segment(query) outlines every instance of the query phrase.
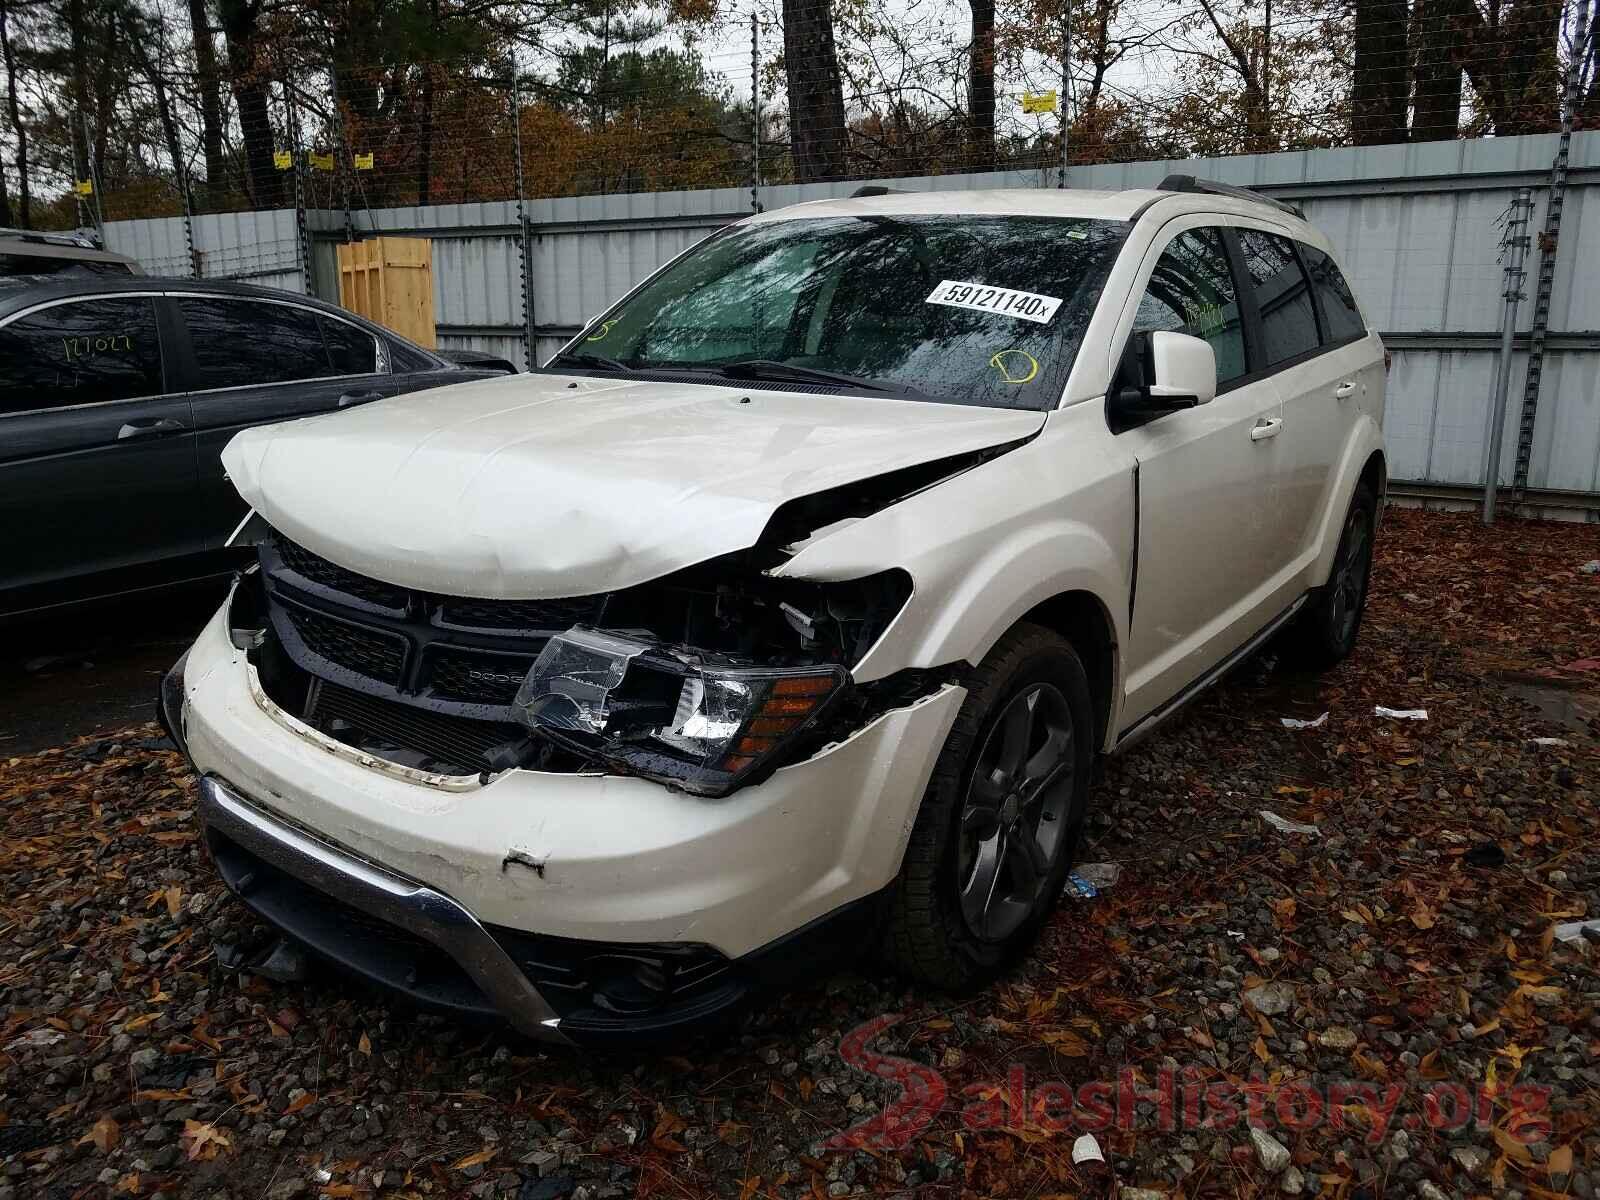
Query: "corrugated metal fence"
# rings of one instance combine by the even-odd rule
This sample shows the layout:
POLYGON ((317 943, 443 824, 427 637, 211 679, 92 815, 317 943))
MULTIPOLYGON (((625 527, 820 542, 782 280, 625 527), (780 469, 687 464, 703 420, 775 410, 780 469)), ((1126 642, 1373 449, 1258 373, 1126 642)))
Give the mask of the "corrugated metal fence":
MULTIPOLYGON (((1174 171, 1250 186, 1300 203, 1337 248, 1368 313, 1394 352, 1387 420, 1392 479, 1445 488, 1481 486, 1485 478, 1489 418, 1503 290, 1499 221, 1519 186, 1535 188, 1534 230, 1540 228, 1556 135, 1083 167, 1072 171, 1073 187, 1114 189, 1152 186, 1174 171)), ((357 230, 432 237, 440 345, 489 350, 522 362, 526 316, 540 362, 628 288, 692 243, 751 211, 748 188, 528 201, 529 309, 524 313, 519 226, 514 202, 358 211, 350 217, 357 230)), ((1600 493, 1600 173, 1600 131, 1575 134, 1529 479, 1532 489, 1571 493, 1582 508, 1600 493)), ((303 290, 294 212, 196 217, 195 240, 201 272, 303 290)), ((188 274, 182 221, 172 218, 107 225, 109 247, 139 258, 153 273, 188 274)), ((312 291, 337 300, 334 244, 346 237, 344 212, 308 212, 312 291)), ((1054 173, 1012 172, 889 181, 898 189, 1038 188, 1054 184, 1054 173)), ((768 208, 851 193, 860 182, 761 188, 761 202, 768 208)), ((1510 484, 1525 364, 1522 338, 1514 367, 1501 482, 1510 484)), ((1518 320, 1525 334, 1534 306, 1524 303, 1518 320)))

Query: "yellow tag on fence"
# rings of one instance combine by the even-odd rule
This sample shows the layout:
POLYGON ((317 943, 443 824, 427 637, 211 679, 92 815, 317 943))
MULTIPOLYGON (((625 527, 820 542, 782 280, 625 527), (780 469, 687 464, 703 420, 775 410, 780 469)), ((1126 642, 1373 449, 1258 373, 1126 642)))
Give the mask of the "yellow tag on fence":
POLYGON ((1054 89, 1040 93, 1023 92, 1021 101, 1022 111, 1027 114, 1054 113, 1057 109, 1057 93, 1054 89))
POLYGON ((276 169, 281 170, 290 170, 293 164, 292 153, 284 150, 279 150, 273 152, 273 162, 276 169))
POLYGON ((307 155, 310 165, 315 169, 323 171, 334 171, 334 157, 332 153, 322 154, 312 152, 307 155))
POLYGON ((374 169, 374 155, 371 151, 363 154, 356 154, 354 157, 354 167, 358 170, 370 170, 374 169))
POLYGON ((93 191, 93 185, 91 180, 79 180, 74 183, 74 191, 78 196, 85 197, 92 195, 93 191))

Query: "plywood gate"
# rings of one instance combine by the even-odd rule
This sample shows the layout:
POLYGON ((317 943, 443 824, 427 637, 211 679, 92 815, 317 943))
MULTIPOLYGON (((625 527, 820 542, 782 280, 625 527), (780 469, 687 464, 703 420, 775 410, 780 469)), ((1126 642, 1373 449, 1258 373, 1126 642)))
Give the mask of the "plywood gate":
POLYGON ((429 238, 377 237, 358 242, 341 244, 337 247, 340 283, 340 302, 343 307, 380 324, 418 344, 431 349, 437 346, 432 269, 432 250, 429 238))

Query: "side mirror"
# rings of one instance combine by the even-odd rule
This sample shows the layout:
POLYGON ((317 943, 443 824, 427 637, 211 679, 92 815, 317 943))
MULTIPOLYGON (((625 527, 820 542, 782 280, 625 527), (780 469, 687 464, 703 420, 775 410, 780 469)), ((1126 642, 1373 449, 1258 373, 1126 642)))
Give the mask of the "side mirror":
POLYGON ((1191 402, 1181 406, 1188 407, 1209 403, 1215 398, 1217 385, 1214 351, 1209 343, 1191 335, 1167 331, 1157 331, 1150 334, 1150 357, 1153 370, 1149 389, 1152 399, 1191 402))
POLYGON ((1134 333, 1128 342, 1107 404, 1114 431, 1121 432, 1182 409, 1196 407, 1216 398, 1216 373, 1214 352, 1210 344, 1197 337, 1169 331, 1134 333))

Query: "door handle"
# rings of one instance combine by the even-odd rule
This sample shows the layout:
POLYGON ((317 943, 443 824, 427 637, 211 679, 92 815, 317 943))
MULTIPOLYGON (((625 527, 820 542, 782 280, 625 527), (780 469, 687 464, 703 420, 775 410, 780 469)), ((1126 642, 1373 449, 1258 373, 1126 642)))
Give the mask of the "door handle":
POLYGON ((118 441, 150 437, 165 434, 185 431, 187 427, 183 422, 173 418, 145 419, 124 423, 115 435, 118 441))
POLYGON ((1353 395, 1356 389, 1356 385, 1352 382, 1346 381, 1337 386, 1334 393, 1336 399, 1343 400, 1353 395))
POLYGON ((1283 424, 1282 418, 1260 418, 1250 430, 1250 437, 1252 441, 1258 441, 1274 437, 1278 434, 1283 424))
POLYGON ((384 398, 384 392, 373 390, 358 392, 347 392, 340 395, 337 401, 337 408, 344 408, 384 398))

